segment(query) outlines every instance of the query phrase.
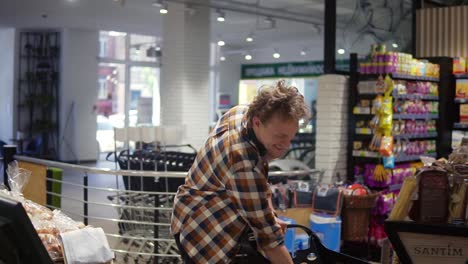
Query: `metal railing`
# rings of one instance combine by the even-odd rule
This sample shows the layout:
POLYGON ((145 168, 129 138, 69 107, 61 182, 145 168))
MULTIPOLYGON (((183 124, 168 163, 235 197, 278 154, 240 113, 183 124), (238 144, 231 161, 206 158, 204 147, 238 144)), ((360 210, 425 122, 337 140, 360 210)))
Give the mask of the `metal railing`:
MULTIPOLYGON (((167 190, 167 182, 172 180, 186 178, 186 172, 119 170, 84 166, 15 155, 11 158, 16 160, 45 166, 49 168, 60 168, 63 172, 62 179, 47 177, 48 186, 46 193, 48 202, 54 197, 59 197, 60 204, 48 203, 48 207, 62 211, 77 221, 82 221, 87 225, 102 227, 116 256, 116 263, 182 263, 173 237, 169 232, 172 203, 175 193, 167 190), (128 181, 134 180, 141 181, 141 190, 126 189, 122 181, 126 176, 128 181), (143 183, 152 183, 153 190, 145 190, 143 183), (58 192, 53 189, 54 184, 61 185, 58 192)), ((303 170, 301 171, 277 171, 268 173, 272 177, 287 177, 312 175, 320 181, 324 171, 316 170, 303 170)), ((10 162, 9 157, 5 157, 4 165, 10 162)))

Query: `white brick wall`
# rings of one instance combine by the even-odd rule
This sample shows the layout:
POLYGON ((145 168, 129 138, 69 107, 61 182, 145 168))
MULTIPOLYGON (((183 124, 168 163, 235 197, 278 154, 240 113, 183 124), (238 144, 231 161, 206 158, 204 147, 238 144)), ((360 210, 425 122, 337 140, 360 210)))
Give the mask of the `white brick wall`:
POLYGON ((209 118, 209 92, 210 20, 209 9, 199 6, 195 15, 190 15, 185 12, 185 5, 174 3, 169 3, 169 13, 164 19, 161 70, 161 125, 185 125, 185 138, 182 143, 189 143, 197 148, 202 145, 208 134, 209 118))
POLYGON ((348 82, 347 78, 341 75, 325 75, 318 78, 317 105, 317 124, 316 147, 316 168, 325 170, 323 182, 329 183, 333 180, 338 172, 343 180, 346 175, 346 160, 348 119, 347 121, 348 109, 348 82))

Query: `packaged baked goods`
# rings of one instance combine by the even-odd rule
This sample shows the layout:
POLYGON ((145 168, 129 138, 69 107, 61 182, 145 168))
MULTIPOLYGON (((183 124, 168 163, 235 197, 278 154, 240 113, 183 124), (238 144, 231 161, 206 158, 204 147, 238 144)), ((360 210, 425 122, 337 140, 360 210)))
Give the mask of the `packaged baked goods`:
POLYGON ((59 238, 59 235, 66 232, 78 230, 86 226, 82 223, 75 221, 58 210, 53 211, 46 207, 24 198, 22 192, 23 189, 29 179, 31 172, 19 167, 17 162, 13 161, 7 168, 8 180, 11 190, 2 190, 3 194, 11 198, 20 202, 25 210, 47 251, 54 262, 64 262, 64 253, 62 245, 59 238))

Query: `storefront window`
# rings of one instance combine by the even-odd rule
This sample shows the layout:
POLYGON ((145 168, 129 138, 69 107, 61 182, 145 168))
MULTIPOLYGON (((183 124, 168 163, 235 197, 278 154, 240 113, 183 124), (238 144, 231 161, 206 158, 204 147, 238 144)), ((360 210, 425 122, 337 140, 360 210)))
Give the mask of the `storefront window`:
POLYGON ((115 147, 114 142, 113 131, 108 127, 120 127, 144 125, 158 125, 160 118, 159 81, 159 67, 158 63, 160 54, 153 52, 157 50, 156 37, 108 31, 100 32, 99 55, 100 61, 98 71, 97 90, 98 100, 96 104, 97 120, 98 125, 97 138, 101 152, 113 151, 115 147))
POLYGON ((125 53, 126 55, 126 42, 125 37, 126 39, 127 34, 122 32, 106 31, 100 31, 99 35, 100 45, 100 49, 99 56, 102 58, 106 58, 120 60, 125 60, 126 58, 125 53))
POLYGON ((161 54, 161 48, 157 42, 157 38, 153 36, 130 34, 130 60, 135 61, 143 61, 154 62, 159 61, 161 54))

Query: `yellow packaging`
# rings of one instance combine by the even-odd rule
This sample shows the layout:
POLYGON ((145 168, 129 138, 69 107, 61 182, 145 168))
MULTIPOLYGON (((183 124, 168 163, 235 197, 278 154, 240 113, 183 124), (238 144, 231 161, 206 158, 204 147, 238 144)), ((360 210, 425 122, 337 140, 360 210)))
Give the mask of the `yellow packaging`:
POLYGON ((468 104, 461 104, 460 107, 460 122, 465 123, 467 123, 468 121, 468 104))
POLYGON ((455 97, 458 98, 468 98, 468 79, 457 79, 456 84, 456 92, 455 97))
POLYGON ((466 66, 466 61, 464 57, 455 57, 453 60, 453 74, 464 74, 467 64, 466 66))

